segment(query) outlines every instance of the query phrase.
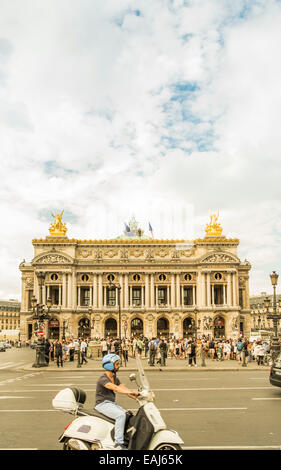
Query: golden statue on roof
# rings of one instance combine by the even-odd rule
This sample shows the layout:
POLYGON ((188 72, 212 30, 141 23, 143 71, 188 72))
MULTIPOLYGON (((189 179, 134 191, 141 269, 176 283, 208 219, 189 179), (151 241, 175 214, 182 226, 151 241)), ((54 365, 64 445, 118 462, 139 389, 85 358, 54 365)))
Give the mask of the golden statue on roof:
POLYGON ((208 225, 207 223, 205 230, 207 238, 208 237, 217 237, 221 236, 222 232, 222 228, 220 224, 216 221, 218 221, 219 214, 219 210, 218 209, 216 213, 213 213, 209 210, 210 221, 208 225))
POLYGON ((65 236, 65 235, 67 231, 66 224, 64 223, 62 223, 62 217, 64 210, 60 213, 62 214, 55 214, 57 215, 52 214, 52 215, 54 218, 55 219, 53 224, 50 225, 49 230, 51 236, 65 236))

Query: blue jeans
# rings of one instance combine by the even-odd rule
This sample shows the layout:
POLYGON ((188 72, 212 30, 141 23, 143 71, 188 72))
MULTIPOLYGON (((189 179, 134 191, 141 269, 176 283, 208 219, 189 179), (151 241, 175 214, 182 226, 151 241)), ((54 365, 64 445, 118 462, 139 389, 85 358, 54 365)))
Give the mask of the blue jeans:
POLYGON ((126 418, 126 410, 125 410, 114 402, 107 400, 95 406, 95 409, 106 416, 115 420, 115 444, 124 444, 124 433, 126 418))

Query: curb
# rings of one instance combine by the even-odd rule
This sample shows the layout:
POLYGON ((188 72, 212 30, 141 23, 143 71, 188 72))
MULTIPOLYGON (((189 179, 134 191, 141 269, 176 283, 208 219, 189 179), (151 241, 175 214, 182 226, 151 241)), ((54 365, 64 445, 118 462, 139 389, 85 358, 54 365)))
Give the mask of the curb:
MULTIPOLYGON (((167 367, 156 367, 152 369, 151 367, 145 367, 142 369, 146 372, 150 371, 157 372, 155 371, 162 372, 200 372, 234 372, 241 371, 239 372, 256 371, 268 371, 270 368, 270 366, 264 366, 263 368, 257 367, 245 367, 221 368, 217 369, 208 367, 202 367, 198 366, 197 368, 194 367, 190 368, 186 367, 175 368, 167 367)), ((32 371, 40 370, 42 372, 63 373, 84 372, 82 373, 99 372, 103 372, 103 368, 91 368, 83 369, 82 367, 73 369, 65 368, 58 368, 58 369, 46 367, 36 368, 31 365, 21 368, 17 368, 17 370, 32 371)), ((122 367, 119 372, 124 372, 122 371, 131 372, 135 372, 138 370, 137 367, 122 367)))

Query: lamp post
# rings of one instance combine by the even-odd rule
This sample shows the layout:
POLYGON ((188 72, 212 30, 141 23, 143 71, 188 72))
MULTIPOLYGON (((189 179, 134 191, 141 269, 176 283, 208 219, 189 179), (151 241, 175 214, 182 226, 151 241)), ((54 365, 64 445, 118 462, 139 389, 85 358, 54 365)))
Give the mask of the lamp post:
POLYGON ((121 286, 120 284, 116 284, 109 280, 109 284, 117 289, 118 303, 118 317, 119 335, 119 351, 120 363, 122 366, 122 347, 121 328, 121 309, 120 298, 121 286))
MULTIPOLYGON (((33 311, 33 315, 29 319, 38 321, 38 327, 43 330, 44 327, 43 322, 50 319, 49 313, 52 303, 50 298, 47 299, 47 311, 44 307, 46 306, 41 303, 37 303, 37 300, 33 294, 31 301, 33 311)), ((38 337, 36 347, 36 356, 34 364, 31 366, 36 368, 49 366, 45 358, 45 341, 44 337, 38 337)), ((40 296, 42 299, 41 295, 40 296)), ((38 332, 37 335, 38 336, 38 332)))
MULTIPOLYGON (((267 318, 273 320, 273 327, 274 335, 272 339, 271 348, 271 356, 273 361, 276 359, 280 352, 280 342, 278 334, 278 322, 281 318, 281 314, 277 313, 276 290, 279 275, 274 271, 270 275, 271 281, 273 288, 273 313, 269 314, 270 300, 268 297, 264 300, 264 306, 267 311, 267 318)), ((281 302, 279 299, 279 310, 281 307, 281 302)))

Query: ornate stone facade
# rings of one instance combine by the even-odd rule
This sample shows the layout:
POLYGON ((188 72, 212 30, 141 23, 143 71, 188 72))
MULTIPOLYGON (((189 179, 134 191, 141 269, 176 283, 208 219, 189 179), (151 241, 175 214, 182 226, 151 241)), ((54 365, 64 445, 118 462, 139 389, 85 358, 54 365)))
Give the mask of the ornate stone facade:
POLYGON ((203 335, 237 337, 242 331, 245 336, 250 334, 249 272, 252 267, 248 261, 241 262, 237 255, 239 239, 228 239, 219 233, 210 234, 210 225, 208 223, 205 238, 190 241, 182 240, 155 240, 143 235, 143 231, 139 230, 131 236, 124 235, 113 240, 83 240, 69 239, 66 235, 56 236, 51 234, 44 239, 33 240, 34 257, 31 263, 21 262, 20 269, 22 276, 21 328, 21 336, 24 340, 32 336, 31 307, 31 298, 34 294, 36 299, 46 305, 47 298, 52 298, 52 307, 50 311, 52 318, 46 327, 51 338, 81 334, 92 337, 109 335, 118 336, 120 315, 122 336, 142 333, 149 338, 161 334, 170 335, 179 338, 184 337, 197 330, 198 336, 203 335), (39 272, 45 275, 44 286, 40 287, 37 276, 39 272), (118 289, 120 285, 120 312, 118 302, 118 289))

